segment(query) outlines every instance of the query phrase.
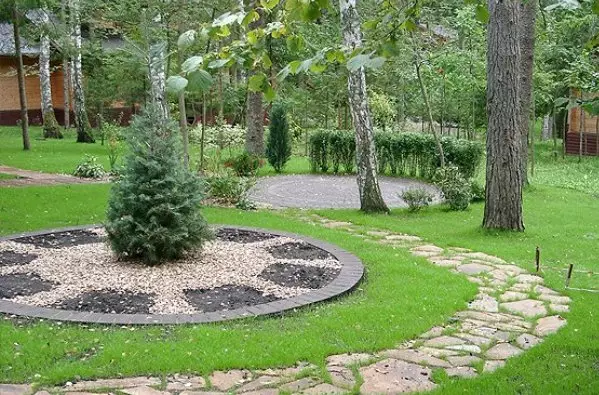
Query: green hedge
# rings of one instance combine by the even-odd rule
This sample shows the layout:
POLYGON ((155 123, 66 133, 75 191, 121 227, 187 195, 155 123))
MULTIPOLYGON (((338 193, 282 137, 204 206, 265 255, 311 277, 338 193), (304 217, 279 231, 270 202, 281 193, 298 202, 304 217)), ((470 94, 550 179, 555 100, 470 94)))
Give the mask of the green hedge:
MULTIPOLYGON (((431 180, 436 170, 440 165, 440 160, 433 135, 419 133, 377 132, 374 137, 379 168, 379 173, 402 176, 419 177, 431 180)), ((316 130, 310 137, 310 155, 311 171, 316 172, 326 172, 331 171, 336 174, 342 171, 346 173, 353 172, 355 164, 355 141, 353 132, 333 130, 316 130)), ((483 155, 483 147, 481 143, 444 136, 442 141, 446 162, 456 165, 465 178, 473 178, 483 155)))

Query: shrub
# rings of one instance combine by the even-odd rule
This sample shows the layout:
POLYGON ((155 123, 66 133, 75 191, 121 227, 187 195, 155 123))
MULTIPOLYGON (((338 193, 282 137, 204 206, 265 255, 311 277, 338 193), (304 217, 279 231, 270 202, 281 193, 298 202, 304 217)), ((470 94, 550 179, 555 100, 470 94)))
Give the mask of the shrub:
POLYGON ((289 127, 286 116, 285 110, 282 105, 275 105, 272 110, 270 116, 270 123, 266 149, 266 154, 268 161, 273 167, 277 173, 280 173, 285 166, 291 155, 291 142, 289 132, 289 127))
POLYGON ((232 168, 237 176, 241 177, 245 177, 254 176, 259 168, 264 164, 264 160, 259 157, 245 152, 235 157, 230 159, 225 162, 225 167, 232 168))
POLYGON ((465 179, 456 166, 450 165, 437 171, 435 175, 435 182, 440 188, 446 201, 448 204, 451 210, 459 211, 466 210, 469 206, 471 198, 471 184, 465 179))
POLYGON ((477 181, 471 181, 471 202, 477 202, 484 201, 485 199, 485 186, 476 182, 477 181))
POLYGON ((219 204, 232 205, 245 210, 255 208, 254 204, 249 200, 249 192, 255 183, 255 178, 238 177, 225 173, 223 174, 217 174, 207 177, 206 180, 208 191, 208 198, 219 204))
POLYGON ((103 177, 107 174, 104 168, 98 161, 98 157, 90 155, 85 155, 83 160, 80 163, 75 170, 73 174, 75 176, 83 178, 91 178, 98 179, 103 177))
POLYGON ((102 126, 101 135, 103 140, 107 140, 107 150, 109 161, 111 173, 117 173, 116 163, 121 154, 121 143, 122 137, 120 131, 120 127, 113 123, 109 122, 104 122, 102 126))
POLYGON ((310 147, 309 158, 312 172, 319 172, 317 171, 326 172, 329 168, 329 160, 328 158, 329 150, 328 146, 329 142, 329 132, 324 130, 318 130, 311 134, 309 139, 310 147))
POLYGON ((400 196, 408 205, 408 210, 411 212, 418 212, 423 208, 428 206, 432 202, 433 198, 432 194, 426 190, 422 188, 412 188, 403 191, 400 196))
MULTIPOLYGON (((204 132, 204 143, 206 147, 212 148, 229 149, 229 152, 233 147, 244 146, 246 130, 240 126, 242 125, 231 125, 223 123, 211 126, 206 126, 204 132)), ((189 130, 189 141, 193 144, 199 144, 201 141, 201 134, 202 126, 200 124, 189 130)))
POLYGON ((128 258, 139 258, 149 265, 157 264, 165 260, 180 258, 187 250, 201 247, 204 242, 213 236, 200 212, 200 203, 203 197, 202 183, 198 177, 183 166, 178 130, 172 122, 161 119, 159 110, 148 106, 141 116, 135 116, 127 138, 130 149, 126 157, 122 175, 112 186, 108 204, 106 228, 110 245, 118 256, 128 258))

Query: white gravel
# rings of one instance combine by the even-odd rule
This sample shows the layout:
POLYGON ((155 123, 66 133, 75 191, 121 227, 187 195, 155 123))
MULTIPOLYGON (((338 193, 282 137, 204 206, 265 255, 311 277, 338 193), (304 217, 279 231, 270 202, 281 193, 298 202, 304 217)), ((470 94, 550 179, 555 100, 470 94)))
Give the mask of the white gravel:
MULTIPOLYGON (((28 296, 18 296, 9 300, 29 305, 48 306, 93 290, 117 290, 155 294, 154 303, 150 308, 151 314, 191 313, 198 311, 185 300, 184 290, 197 288, 208 289, 230 284, 251 286, 266 295, 273 295, 279 298, 287 298, 306 293, 309 289, 282 286, 257 276, 268 266, 276 263, 341 268, 341 263, 333 258, 312 260, 290 259, 276 259, 265 249, 272 246, 301 241, 285 237, 277 237, 272 239, 251 243, 239 243, 217 240, 207 243, 201 251, 192 251, 183 259, 157 266, 146 266, 137 262, 117 260, 107 244, 97 243, 54 249, 48 249, 10 241, 0 242, 0 251, 11 250, 16 252, 37 254, 38 258, 28 264, 0 267, 0 275, 23 273, 35 273, 43 279, 60 284, 51 290, 28 296)), ((104 229, 96 229, 97 234, 105 235, 104 229)))

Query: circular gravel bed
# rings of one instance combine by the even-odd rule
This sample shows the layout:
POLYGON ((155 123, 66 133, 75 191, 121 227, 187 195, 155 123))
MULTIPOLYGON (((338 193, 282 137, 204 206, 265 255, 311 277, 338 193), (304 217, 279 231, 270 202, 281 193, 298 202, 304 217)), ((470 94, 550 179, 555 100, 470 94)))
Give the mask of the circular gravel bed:
MULTIPOLYGON (((280 208, 290 207, 295 208, 360 208, 358 188, 356 177, 351 175, 343 176, 305 174, 307 175, 285 175, 259 178, 256 184, 250 193, 250 198, 258 204, 280 208)), ((379 182, 383 198, 389 207, 407 207, 407 205, 399 196, 405 189, 422 188, 430 192, 434 195, 433 203, 439 203, 441 199, 439 190, 434 186, 417 180, 380 176, 379 182)))
POLYGON ((132 261, 117 260, 108 246, 104 229, 100 227, 86 227, 0 238, 0 313, 4 313, 73 321, 123 324, 209 322, 252 315, 272 314, 304 305, 325 300, 351 290, 363 276, 363 268, 358 259, 333 245, 291 234, 247 228, 220 227, 216 231, 216 238, 199 251, 193 251, 177 261, 151 267, 132 261))

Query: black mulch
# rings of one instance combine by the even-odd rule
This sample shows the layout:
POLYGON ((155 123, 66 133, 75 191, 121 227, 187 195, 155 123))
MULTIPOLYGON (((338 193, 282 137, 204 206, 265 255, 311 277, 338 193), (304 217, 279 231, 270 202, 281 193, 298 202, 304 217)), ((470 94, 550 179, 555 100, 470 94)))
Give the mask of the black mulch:
POLYGON ((25 244, 31 244, 38 247, 49 248, 60 248, 86 244, 103 242, 106 239, 97 234, 88 230, 75 230, 73 231, 69 231, 39 235, 35 236, 29 236, 13 239, 13 241, 25 244))
POLYGON ((241 243, 250 243, 262 241, 278 237, 278 236, 270 234, 259 232, 236 229, 225 228, 221 228, 216 231, 216 238, 220 240, 241 243))
POLYGON ((27 264, 35 260, 38 256, 34 254, 23 253, 19 253, 11 250, 6 250, 4 251, 0 251, 0 266, 22 265, 27 264))
POLYGON ((261 272, 259 276, 264 279, 269 280, 279 285, 287 287, 297 287, 313 289, 321 288, 325 286, 338 276, 340 269, 301 265, 276 263, 267 267, 261 272))
POLYGON ((66 310, 82 311, 98 313, 127 314, 148 314, 150 306, 153 304, 153 294, 137 293, 126 291, 103 290, 101 291, 92 291, 83 293, 73 298, 62 301, 54 305, 53 307, 66 310))
POLYGON ((226 285, 210 289, 189 289, 184 292, 189 303, 198 310, 204 312, 212 312, 224 310, 228 310, 270 302, 280 299, 272 295, 263 295, 262 292, 248 286, 240 285, 226 285))
POLYGON ((333 258, 335 257, 326 251, 312 245, 304 243, 290 242, 279 245, 266 248, 273 256, 274 258, 281 259, 294 259, 309 260, 333 258))
POLYGON ((44 291, 48 291, 52 289, 55 284, 53 282, 41 279, 37 274, 7 274, 0 276, 0 298, 10 299, 19 296, 26 296, 35 294, 44 291))

